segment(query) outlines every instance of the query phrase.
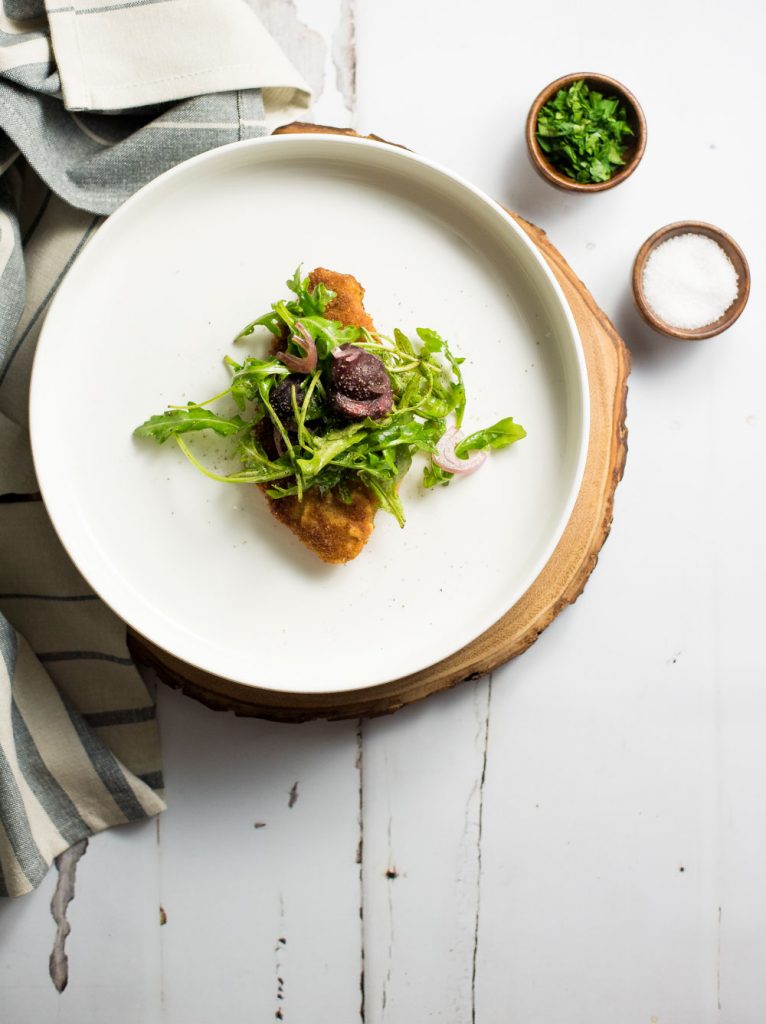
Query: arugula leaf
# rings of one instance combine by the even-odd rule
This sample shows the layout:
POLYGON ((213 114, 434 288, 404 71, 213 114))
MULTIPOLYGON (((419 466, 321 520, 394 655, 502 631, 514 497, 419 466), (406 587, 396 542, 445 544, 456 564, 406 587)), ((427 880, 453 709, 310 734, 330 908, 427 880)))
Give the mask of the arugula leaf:
POLYGON ((477 431, 466 437, 455 446, 455 453, 459 458, 467 457, 470 452, 491 449, 503 449, 526 436, 526 430, 519 424, 515 423, 512 417, 508 417, 487 428, 477 431))
POLYGON ((257 326, 263 326, 267 328, 276 336, 281 336, 282 326, 280 318, 273 310, 250 322, 234 338, 235 341, 252 334, 257 326))
POLYGON ((377 496, 380 507, 394 516, 402 528, 405 524, 405 520, 403 506, 398 492, 396 479, 382 480, 363 470, 360 474, 361 481, 377 496))
POLYGON ((238 433, 249 425, 238 416, 228 418, 222 417, 198 405, 191 404, 186 408, 169 410, 164 413, 153 416, 133 431, 135 437, 151 437, 159 443, 164 443, 169 437, 187 432, 211 429, 221 436, 228 436, 238 433))
POLYGON ((301 279, 301 265, 296 269, 291 279, 286 282, 287 286, 297 297, 303 315, 322 315, 329 304, 335 296, 334 292, 329 289, 321 282, 312 290, 309 277, 301 279))
POLYGON ((444 351, 445 345, 444 341, 437 332, 427 328, 417 328, 416 332, 423 342, 423 346, 422 351, 428 353, 444 351))
POLYGON ((264 380, 271 378, 284 378, 290 373, 285 365, 276 359, 261 360, 248 356, 243 365, 234 371, 230 391, 240 409, 243 409, 245 400, 253 400, 259 395, 259 387, 264 380))
POLYGON ((449 473, 439 467, 431 462, 424 468, 423 475, 423 484, 425 488, 432 488, 436 486, 446 486, 450 484, 454 478, 454 474, 449 473))
POLYGON ((264 468, 270 468, 274 465, 267 455, 259 441, 250 435, 240 440, 237 446, 237 454, 243 464, 248 470, 252 470, 264 468))
POLYGON ((394 328, 394 338, 397 346, 404 354, 409 356, 413 359, 417 358, 417 356, 413 346, 409 338, 398 328, 394 328))
POLYGON ((408 417, 393 420, 386 426, 368 431, 362 441, 370 451, 381 450, 392 447, 404 445, 410 446, 415 444, 420 450, 429 451, 435 451, 436 442, 445 431, 445 422, 436 420, 420 423, 408 417))
POLYGON ((454 411, 457 427, 461 426, 466 402, 465 388, 460 367, 463 360, 455 358, 451 352, 447 343, 437 332, 427 328, 417 328, 416 332, 424 344, 419 356, 421 373, 427 378, 430 385, 430 394, 422 399, 417 409, 418 413, 436 419, 443 419, 454 411), (435 358, 437 354, 443 356, 443 361, 435 358))
POLYGON ((316 437, 314 452, 310 459, 297 459, 297 468, 304 478, 315 476, 330 462, 347 449, 356 443, 356 434, 364 427, 364 421, 341 429, 331 430, 321 437, 316 437))
POLYGON ((292 276, 285 284, 296 295, 295 299, 274 303, 270 311, 253 320, 238 333, 235 340, 251 335, 257 326, 264 326, 276 336, 281 338, 284 323, 292 330, 296 318, 323 315, 326 308, 336 295, 322 283, 311 289, 310 277, 301 278, 301 266, 299 265, 292 276))
POLYGON ((291 467, 283 461, 271 462, 254 468, 236 472, 225 476, 211 471, 199 462, 180 436, 176 436, 175 440, 188 460, 201 472, 206 476, 219 482, 232 483, 263 483, 289 476, 291 472, 291 467))
POLYGON ((363 329, 355 326, 346 326, 337 321, 330 321, 319 315, 301 316, 300 321, 307 328, 315 343, 319 360, 324 360, 331 353, 333 349, 343 344, 358 342, 364 335, 363 329))

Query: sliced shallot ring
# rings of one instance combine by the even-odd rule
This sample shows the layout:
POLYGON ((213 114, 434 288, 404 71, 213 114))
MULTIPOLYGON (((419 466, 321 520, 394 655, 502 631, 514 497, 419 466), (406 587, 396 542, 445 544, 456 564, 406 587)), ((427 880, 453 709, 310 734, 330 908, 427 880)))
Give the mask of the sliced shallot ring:
POLYGON ((316 369, 318 357, 315 342, 303 323, 297 322, 290 340, 304 351, 305 355, 300 357, 284 352, 277 353, 277 358, 292 372, 304 374, 312 373, 316 369))
POLYGON ((457 475, 467 475, 473 473, 481 467, 487 458, 487 451, 471 452, 467 458, 461 458, 456 454, 455 449, 465 435, 454 427, 448 429, 437 444, 437 452, 432 457, 432 462, 446 472, 457 475))
POLYGON ((352 362, 359 358, 363 350, 346 343, 332 350, 332 355, 334 359, 341 361, 352 362))

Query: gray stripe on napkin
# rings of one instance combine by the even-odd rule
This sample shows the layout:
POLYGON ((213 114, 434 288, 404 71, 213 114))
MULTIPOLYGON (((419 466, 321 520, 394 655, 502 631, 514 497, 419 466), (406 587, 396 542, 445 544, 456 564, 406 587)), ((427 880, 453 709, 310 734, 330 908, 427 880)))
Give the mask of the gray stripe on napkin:
POLYGON ((149 721, 156 719, 156 709, 152 707, 140 707, 90 713, 83 716, 88 725, 94 728, 99 728, 118 725, 125 725, 149 721))
POLYGON ((53 7, 48 7, 48 16, 65 13, 73 13, 78 15, 106 14, 116 11, 152 5, 177 2, 177 0, 117 0, 117 2, 100 6, 88 6, 80 7, 76 5, 53 7))
POLYGON ((42 301, 37 307, 25 328, 16 341, 8 354, 0 371, 0 385, 1 387, 16 356, 36 325, 39 317, 43 313, 66 273, 87 242, 101 219, 97 217, 91 222, 74 251, 69 257, 42 301))
POLYGON ((35 841, 24 807, 24 801, 5 754, 0 746, 0 800, 3 806, 2 822, 16 859, 31 887, 37 886, 47 872, 48 864, 42 855, 35 841))
MULTIPOLYGON (((0 805, 3 809, 2 824, 16 859, 30 885, 36 886, 47 871, 48 865, 42 856, 33 836, 20 788, 5 752, 0 744, 0 805)), ((4 619, 0 616, 0 654, 8 681, 13 679, 17 658, 18 644, 15 632, 4 619)), ((9 688, 3 691, 6 697, 0 709, 0 713, 6 714, 12 702, 9 688)))
POLYGON ((2 657, 8 679, 12 681, 14 674, 18 647, 16 634, 9 624, 4 618, 0 617, 0 657, 2 657))
POLYGON ((62 836, 69 844, 73 844, 87 835, 92 835, 91 831, 80 815, 75 805, 48 769, 14 700, 12 706, 13 728, 17 754, 22 771, 30 788, 62 836))
POLYGON ((97 773, 128 821, 136 820, 145 816, 144 810, 134 794, 117 760, 105 744, 93 733, 77 710, 65 700, 64 702, 75 730, 97 773))

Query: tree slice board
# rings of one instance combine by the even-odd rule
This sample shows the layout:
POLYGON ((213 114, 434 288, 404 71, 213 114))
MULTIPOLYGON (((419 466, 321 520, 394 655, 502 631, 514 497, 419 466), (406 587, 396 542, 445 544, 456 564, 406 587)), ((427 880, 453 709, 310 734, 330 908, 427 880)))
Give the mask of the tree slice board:
MULTIPOLYGON (((577 600, 591 574, 611 526, 615 491, 623 473, 627 453, 626 406, 630 357, 624 342, 594 299, 541 229, 510 213, 542 252, 561 286, 579 328, 588 373, 591 410, 589 446, 583 480, 573 512, 562 537, 545 567, 527 592, 497 623, 457 653, 417 673, 374 687, 350 692, 294 694, 247 686, 205 673, 174 657, 129 629, 127 642, 136 661, 155 670, 161 680, 214 709, 285 722, 300 722, 319 718, 336 719, 386 714, 468 679, 477 679, 523 653, 566 606, 577 600)), ((305 132, 356 133, 296 122, 276 131, 280 133, 305 132)), ((375 136, 366 136, 386 144, 375 136)))

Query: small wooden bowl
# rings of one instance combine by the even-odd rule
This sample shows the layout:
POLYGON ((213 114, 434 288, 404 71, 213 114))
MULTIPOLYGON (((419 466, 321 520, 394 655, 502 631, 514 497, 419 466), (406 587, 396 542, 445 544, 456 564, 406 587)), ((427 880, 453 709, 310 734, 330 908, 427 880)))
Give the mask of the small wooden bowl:
POLYGON ((700 340, 718 335, 727 329, 739 318, 748 300, 750 289, 750 272, 746 258, 741 248, 727 233, 709 223, 694 221, 674 222, 659 229, 645 241, 639 250, 633 265, 632 284, 635 300, 640 313, 649 325, 659 332, 667 336, 683 340, 700 340), (738 293, 733 303, 718 320, 697 329, 676 328, 666 323, 657 316, 648 304, 643 287, 644 268, 649 255, 660 244, 668 239, 683 234, 698 234, 706 236, 717 242, 731 260, 738 277, 738 293))
POLYGON ((552 82, 541 91, 531 106, 526 123, 526 138, 528 150, 534 167, 543 178, 558 188, 576 192, 600 192, 614 187, 628 178, 637 167, 645 151, 647 136, 646 120, 642 110, 634 95, 616 80, 600 74, 583 72, 566 75, 552 82), (539 144, 536 137, 538 116, 542 107, 553 98, 560 89, 567 88, 575 82, 584 79, 588 87, 608 96, 617 96, 624 105, 628 121, 633 131, 626 149, 624 166, 607 181, 592 183, 579 183, 573 180, 553 166, 539 144))

